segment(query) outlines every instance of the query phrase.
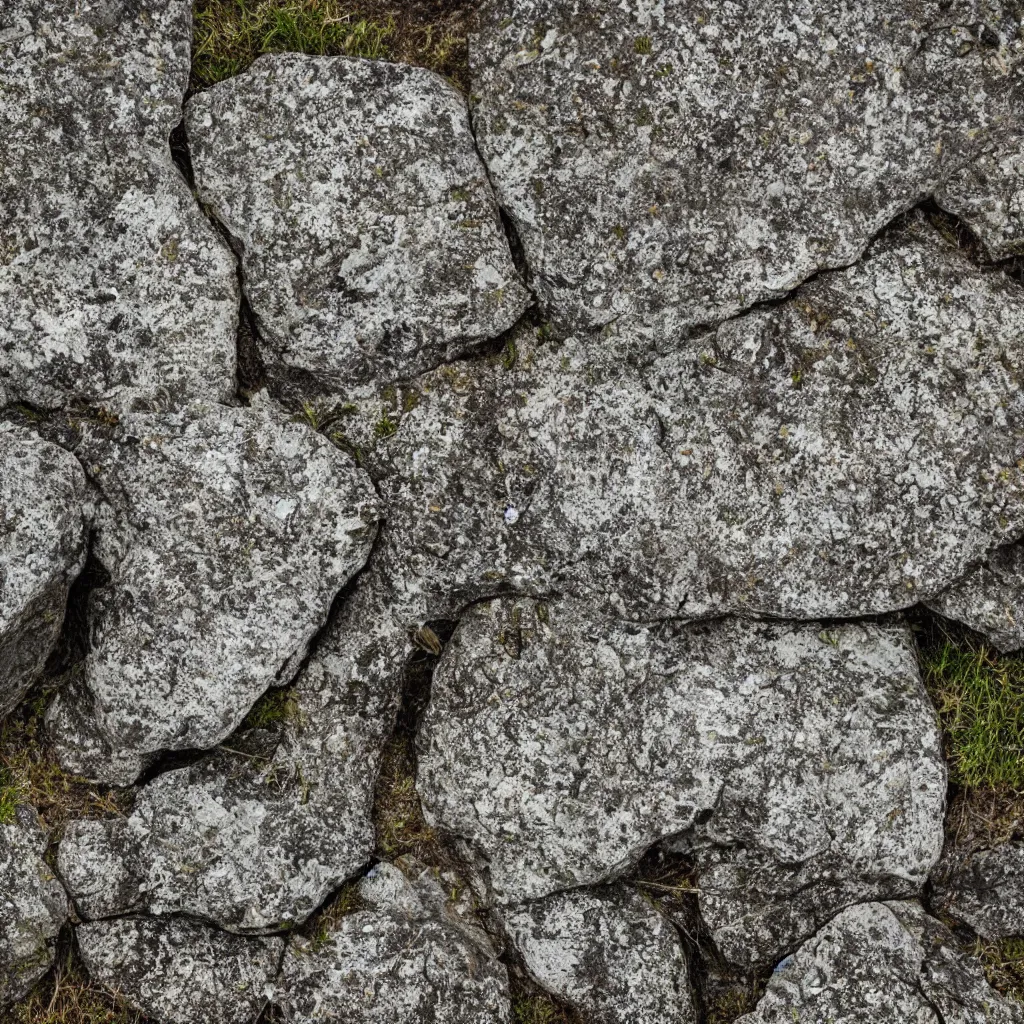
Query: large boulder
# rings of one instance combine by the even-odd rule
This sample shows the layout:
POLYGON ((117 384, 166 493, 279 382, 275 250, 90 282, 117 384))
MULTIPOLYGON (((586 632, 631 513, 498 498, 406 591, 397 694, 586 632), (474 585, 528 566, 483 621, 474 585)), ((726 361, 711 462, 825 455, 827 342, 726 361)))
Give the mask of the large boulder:
POLYGON ((966 923, 985 939, 992 940, 1024 936, 1024 843, 1008 842, 993 849, 970 851, 950 850, 933 873, 932 906, 947 915, 966 923))
POLYGON ((195 96, 189 104, 187 122, 200 196, 229 231, 242 260, 245 290, 259 325, 264 358, 271 373, 344 388, 358 382, 402 379, 464 354, 512 326, 526 305, 527 293, 518 280, 487 176, 476 152, 464 100, 452 86, 428 70, 376 61, 283 54, 263 56, 250 70, 195 96))
POLYGON ((431 700, 421 727, 418 786, 428 822, 466 842, 499 903, 509 904, 615 878, 628 872, 653 845, 668 840, 695 861, 702 913, 721 952, 737 963, 769 963, 813 932, 839 908, 856 900, 916 894, 941 852, 946 774, 935 715, 919 676, 913 639, 906 626, 750 623, 727 619, 707 626, 639 625, 601 619, 583 604, 506 599, 475 606, 461 621, 435 671, 431 700))
POLYGON ((376 532, 377 500, 368 477, 349 458, 303 424, 284 420, 265 407, 194 406, 177 414, 126 414, 115 427, 87 430, 77 450, 102 498, 97 514, 95 552, 111 576, 109 585, 94 591, 90 606, 91 642, 80 693, 62 695, 48 717, 65 765, 78 773, 116 783, 132 782, 145 761, 160 751, 211 747, 233 731, 267 687, 289 681, 299 668, 337 593, 364 564, 376 532))
MULTIPOLYGON (((913 3, 776 0, 707 5, 699 0, 641 0, 589 6, 567 0, 488 0, 470 54, 475 131, 499 200, 518 232, 537 292, 552 318, 570 330, 584 330, 635 317, 659 346, 676 346, 693 326, 710 324, 791 289, 817 271, 851 264, 880 229, 988 152, 1001 169, 1003 145, 1014 147, 1021 134, 1020 15, 1013 3, 913 3)), ((1002 213, 983 206, 993 187, 982 178, 958 177, 949 194, 956 209, 1000 241, 1020 230, 1019 200, 1002 213)))
POLYGON ((0 423, 0 719, 16 706, 41 671, 62 627, 69 588, 84 564, 86 552, 85 475, 74 456, 20 428, 0 423))
POLYGON ((237 274, 231 253, 204 216, 170 155, 169 134, 178 123, 189 74, 192 18, 190 0, 105 0, 101 3, 69 4, 61 0, 8 0, 0 11, 0 186, 4 215, 0 235, 0 405, 17 400, 53 408, 81 398, 119 407, 174 403, 188 398, 227 399, 235 392, 235 342, 238 314, 237 274))

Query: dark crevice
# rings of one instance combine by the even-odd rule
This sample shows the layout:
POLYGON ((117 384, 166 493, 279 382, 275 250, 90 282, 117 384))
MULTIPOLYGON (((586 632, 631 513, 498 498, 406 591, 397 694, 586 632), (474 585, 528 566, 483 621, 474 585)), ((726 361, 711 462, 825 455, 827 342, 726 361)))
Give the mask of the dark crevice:
POLYGON ((184 117, 172 131, 169 139, 169 143, 172 160, 177 167, 193 195, 196 195, 196 184, 184 117))
POLYGON ((58 641, 46 664, 43 676, 51 678, 64 675, 83 661, 89 650, 89 627, 88 608, 91 594, 95 589, 108 585, 112 577, 94 553, 96 536, 93 529, 89 534, 86 560, 82 570, 69 589, 64 620, 58 641))

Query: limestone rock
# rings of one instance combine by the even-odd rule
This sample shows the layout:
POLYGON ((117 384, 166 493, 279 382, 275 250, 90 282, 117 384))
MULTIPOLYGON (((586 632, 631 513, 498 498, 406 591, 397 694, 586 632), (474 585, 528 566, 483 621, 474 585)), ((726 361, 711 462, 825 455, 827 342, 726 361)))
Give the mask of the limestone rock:
POLYGON ((252 1024, 266 1004, 285 944, 280 938, 253 939, 229 935, 209 926, 183 918, 160 920, 144 917, 128 917, 115 920, 82 924, 76 930, 78 949, 92 980, 111 989, 157 1024, 252 1024))
POLYGON ((777 968, 756 1011, 740 1017, 736 1024, 790 1024, 794 1021, 827 1021, 831 1024, 906 1024, 1018 1024, 1024 1020, 1024 1008, 1007 1000, 988 985, 978 964, 956 951, 950 933, 913 903, 868 903, 851 907, 836 917, 777 968))
POLYGON ((946 776, 933 709, 920 681, 912 635, 904 626, 751 623, 732 620, 687 627, 672 623, 650 626, 602 620, 589 607, 566 600, 542 604, 507 599, 476 606, 462 619, 435 671, 431 700, 421 727, 418 786, 428 821, 465 840, 488 875, 497 902, 507 904, 622 876, 654 845, 669 839, 697 863, 701 911, 720 950, 737 963, 771 963, 849 901, 917 893, 940 854, 946 776), (758 884, 730 889, 719 882, 723 864, 741 867, 749 854, 760 859, 758 884))
POLYGON ((689 985, 687 964, 679 938, 671 924, 632 889, 610 888, 559 894, 512 910, 502 918, 530 974, 536 982, 591 1024, 685 1024, 696 1021, 689 985))
MULTIPOLYGON (((128 414, 113 428, 87 431, 78 452, 103 500, 97 515, 96 554, 112 576, 109 586, 95 590, 90 610, 92 637, 84 677, 97 729, 121 761, 89 758, 96 748, 86 726, 69 723, 74 731, 60 735, 62 760, 75 771, 112 782, 131 782, 138 770, 129 763, 162 750, 210 747, 235 730, 257 698, 272 685, 288 681, 296 672, 338 591, 365 563, 375 532, 377 501, 368 477, 343 454, 303 424, 281 420, 266 407, 240 408, 194 406, 179 414, 128 414), (86 733, 87 743, 76 742, 78 731, 86 733)), ((69 720, 59 708, 50 713, 51 727, 69 720)))
POLYGON ((237 275, 230 251, 205 218, 172 160, 168 139, 179 120, 190 68, 191 10, 190 0, 111 0, 74 5, 59 0, 8 0, 0 13, 0 189, 4 214, 0 235, 0 402, 24 401, 51 408, 82 398, 122 408, 137 403, 163 406, 190 398, 227 399, 235 392, 235 337, 238 313, 237 275))
POLYGON ((417 373, 460 355, 509 328, 524 310, 528 294, 518 281, 493 195, 473 142, 464 101, 454 88, 428 70, 376 61, 281 54, 264 56, 248 71, 195 96, 189 104, 187 121, 200 193, 230 233, 241 256, 246 292, 259 324, 269 370, 282 376, 296 370, 339 386, 370 380, 384 382, 417 373))
POLYGON ((955 850, 945 856, 933 875, 932 905, 947 914, 967 923, 982 937, 991 940, 1024 936, 1024 843, 1009 842, 993 849, 964 854, 955 850))
MULTIPOLYGON (((714 323, 762 300, 778 297, 819 270, 852 264, 880 229, 1000 143, 1020 121, 1020 17, 1015 4, 935 4, 793 0, 707 5, 691 0, 639 0, 589 7, 563 0, 489 0, 470 54, 475 130, 497 197, 518 230, 536 289, 550 316, 568 330, 585 330, 633 316, 647 327, 657 347, 675 347, 693 325, 714 323)), ((974 185, 963 181, 956 187, 971 195, 974 185)))
POLYGON ((407 878, 399 868, 382 862, 359 885, 359 894, 370 907, 345 915, 324 941, 313 943, 294 937, 286 950, 275 998, 289 1024, 308 1024, 327 1019, 343 1019, 352 1024, 389 1024, 394 1021, 431 1021, 437 1024, 508 1024, 510 1017, 507 974, 480 929, 469 929, 444 912, 446 894, 428 874, 407 878))
POLYGON ((69 588, 85 561, 85 478, 79 463, 68 453, 21 428, 0 424, 0 718, 6 716, 18 703, 41 670, 60 632, 69 588))
POLYGON ((53 964, 55 940, 68 915, 67 899, 63 889, 42 858, 47 842, 31 811, 20 807, 13 821, 0 824, 0 1009, 23 997, 53 964))

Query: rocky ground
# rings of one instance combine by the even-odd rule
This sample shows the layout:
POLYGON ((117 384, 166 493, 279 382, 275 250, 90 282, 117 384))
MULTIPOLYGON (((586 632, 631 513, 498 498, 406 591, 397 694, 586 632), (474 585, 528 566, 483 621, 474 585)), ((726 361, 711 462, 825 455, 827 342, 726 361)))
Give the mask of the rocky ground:
POLYGON ((708 1024, 806 1021, 1024 1024, 1024 233, 1024 4, 1013 0, 735 0, 501 0, 353 13, 327 1, 5 0, 0 25, 0 1016, 15 1024, 708 1024))

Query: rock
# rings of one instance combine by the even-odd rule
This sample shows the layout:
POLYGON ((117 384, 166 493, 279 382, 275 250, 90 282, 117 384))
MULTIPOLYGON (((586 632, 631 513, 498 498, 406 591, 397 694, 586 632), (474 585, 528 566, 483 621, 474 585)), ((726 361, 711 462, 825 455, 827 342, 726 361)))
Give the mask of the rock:
POLYGON ((229 746, 190 766, 163 773, 144 785, 127 820, 72 823, 58 851, 58 867, 79 912, 86 918, 113 916, 143 909, 156 914, 188 913, 242 933, 286 928, 304 921, 339 885, 366 865, 374 847, 373 795, 384 744, 392 728, 399 695, 403 633, 389 628, 385 619, 370 619, 359 587, 317 645, 279 716, 280 743, 266 755, 247 754, 240 735, 229 746), (399 665, 399 677, 390 689, 382 684, 389 667, 399 665))
POLYGON ((1024 544, 1018 543, 994 550, 984 561, 951 586, 927 602, 928 607, 946 617, 963 623, 982 635, 998 649, 1005 652, 1016 651, 1024 646, 1024 544))
POLYGON ((266 1004, 285 944, 281 938, 255 939, 229 935, 207 925, 182 918, 159 920, 143 917, 128 917, 115 920, 82 924, 76 930, 78 949, 92 980, 116 992, 132 1006, 158 1024, 252 1024, 266 1004))
POLYGON ((1008 842, 994 849, 963 853, 955 850, 945 856, 933 874, 932 906, 945 914, 965 922, 986 940, 1024 936, 1024 843, 1008 842))
POLYGON ((349 1024, 389 1024, 394 1021, 431 1021, 437 1024, 507 1024, 510 1020, 507 973, 480 929, 470 929, 445 913, 446 894, 428 874, 407 878, 398 867, 382 862, 360 883, 359 894, 369 907, 343 916, 331 934, 313 941, 292 938, 286 951, 275 998, 288 1024, 308 1024, 327 1019, 343 1019, 349 1024))
POLYGON ((21 428, 0 423, 0 719, 14 709, 43 668, 61 630, 69 588, 85 562, 85 478, 79 463, 68 453, 21 428))
POLYGON ((562 893, 518 908, 504 915, 504 922, 531 976, 537 983, 591 1024, 683 1024, 697 1020, 691 997, 687 965, 681 943, 671 924, 632 889, 616 888, 562 893))
POLYGON ((118 408, 164 406, 191 398, 225 400, 235 393, 235 339, 238 317, 237 273, 230 252, 203 215, 171 158, 168 137, 179 121, 190 68, 191 6, 188 0, 116 0, 70 5, 62 0, 6 0, 0 13, 0 191, 5 215, 0 233, 0 403, 22 401, 53 408, 80 398, 118 408))
POLYGON ((280 54, 264 56, 248 71, 193 97, 186 116, 200 194, 225 226, 242 258, 245 290, 259 324, 264 358, 271 373, 337 386, 407 377, 467 353, 510 327, 524 310, 528 295, 517 278, 494 198, 470 131, 465 102, 451 85, 425 69, 376 61, 280 54))
POLYGON ((420 729, 418 788, 428 822, 466 841, 501 905, 617 878, 629 871, 652 846, 668 840, 695 860, 702 913, 721 952, 738 964, 771 963, 850 901, 918 893, 941 851, 946 772, 933 708, 920 681, 913 638, 906 626, 753 623, 729 620, 699 626, 632 624, 600 619, 586 604, 505 599, 476 606, 466 613, 435 670, 431 700, 420 729), (740 868, 756 857, 759 876, 733 888, 721 883, 729 867, 740 868))
POLYGON ((289 681, 299 667, 336 594, 364 564, 376 532, 377 501, 368 477, 344 455, 305 425, 281 420, 267 407, 239 408, 195 406, 179 414, 128 414, 113 428, 89 429, 77 450, 103 500, 97 515, 95 552, 112 577, 109 586, 94 591, 90 610, 92 647, 85 664, 85 699, 80 695, 73 716, 53 709, 48 722, 58 736, 62 763, 76 772, 113 783, 132 782, 146 758, 162 750, 211 747, 233 731, 267 687, 289 681), (103 756, 85 718, 118 757, 103 756))
POLYGON ((47 843, 33 812, 22 806, 11 819, 0 824, 0 1009, 21 999, 53 964, 56 938, 67 917, 67 899, 63 889, 43 859, 47 843))
POLYGON ((979 1024, 1019 1024, 1024 1018, 1022 1006, 1009 1002, 986 983, 979 965, 956 951, 950 932, 912 903, 867 903, 845 909, 777 968, 756 1011, 740 1017, 736 1024, 790 1024, 796 1020, 851 1024, 872 1020, 873 1024, 979 1024))
MULTIPOLYGON (((690 0, 636 1, 585 10, 566 0, 489 0, 470 52, 474 128, 497 198, 518 232, 539 298, 549 314, 565 331, 581 331, 635 317, 658 348, 675 348, 695 325, 716 323, 760 301, 780 296, 821 269, 850 265, 881 228, 1019 130, 1021 42, 1015 4, 932 4, 770 2, 704 6, 690 0)), ((956 186, 982 207, 974 182, 959 179, 956 186)))

